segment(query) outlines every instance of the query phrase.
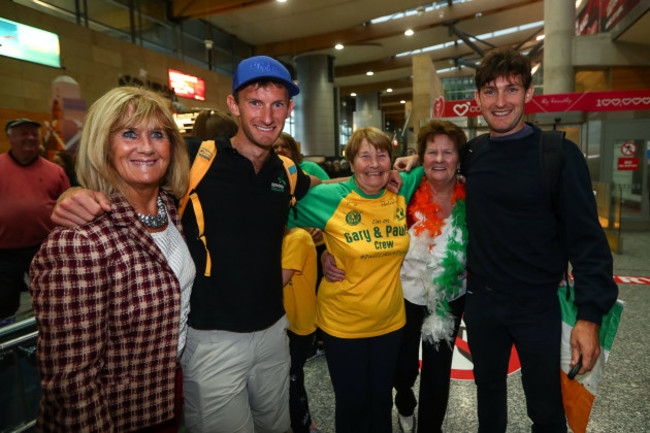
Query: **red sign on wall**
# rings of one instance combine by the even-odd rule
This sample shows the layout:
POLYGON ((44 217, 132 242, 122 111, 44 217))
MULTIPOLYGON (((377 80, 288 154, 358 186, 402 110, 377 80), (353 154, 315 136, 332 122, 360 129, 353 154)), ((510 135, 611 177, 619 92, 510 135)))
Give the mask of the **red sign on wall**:
POLYGON ((639 158, 635 157, 626 157, 624 158, 618 158, 618 170, 621 171, 627 170, 634 171, 639 169, 639 158))
POLYGON ((172 88, 177 96, 204 101, 205 99, 205 82, 201 78, 183 73, 172 69, 168 69, 169 81, 169 87, 172 88))

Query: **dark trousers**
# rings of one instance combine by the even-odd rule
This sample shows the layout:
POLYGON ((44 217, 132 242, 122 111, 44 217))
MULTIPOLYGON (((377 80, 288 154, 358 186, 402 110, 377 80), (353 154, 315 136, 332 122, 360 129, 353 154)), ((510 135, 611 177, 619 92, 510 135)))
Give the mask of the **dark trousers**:
MULTIPOLYGON (((417 430, 420 433, 440 432, 447 407, 450 383, 450 375, 454 344, 459 328, 464 306, 464 296, 449 303, 451 311, 455 318, 454 330, 451 347, 445 341, 439 342, 438 347, 425 341, 422 342, 422 364, 420 382, 417 430)), ((419 350, 422 324, 426 314, 426 307, 405 300, 406 316, 406 323, 400 349, 394 385, 396 391, 395 402, 399 413, 403 415, 413 415, 417 402, 412 388, 417 377, 420 366, 419 357, 419 350)))
POLYGON ((306 359, 312 348, 315 333, 307 335, 300 335, 296 334, 291 331, 287 331, 289 338, 289 345, 291 362, 290 373, 289 401, 291 425, 293 433, 309 433, 311 422, 311 418, 309 410, 307 394, 304 385, 304 366, 306 359))
POLYGON ((507 417, 507 371, 512 345, 516 347, 521 362, 523 387, 526 398, 528 416, 533 422, 532 433, 548 432, 563 433, 567 431, 561 393, 560 368, 561 313, 556 292, 550 288, 549 293, 535 298, 517 298, 497 292, 476 282, 470 277, 465 309, 465 322, 468 334, 468 342, 474 365, 474 374, 477 387, 479 427, 479 433, 501 433, 506 431, 507 417))
POLYGON ((335 337, 323 332, 327 363, 335 394, 335 424, 337 433, 392 433, 392 386, 402 332, 402 329, 383 335, 369 338, 347 339, 335 337))
POLYGON ((40 245, 30 246, 30 247, 7 249, 0 249, 0 320, 12 316, 17 312, 20 302, 20 292, 28 290, 24 280, 25 273, 29 271, 30 265, 34 257, 40 248, 40 245))

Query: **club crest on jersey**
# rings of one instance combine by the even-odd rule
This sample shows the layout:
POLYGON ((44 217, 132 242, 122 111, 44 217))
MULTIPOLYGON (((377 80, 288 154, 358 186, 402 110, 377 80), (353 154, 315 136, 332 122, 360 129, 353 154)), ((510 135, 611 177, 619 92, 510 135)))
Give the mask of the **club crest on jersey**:
POLYGON ((396 219, 399 221, 403 220, 405 217, 405 212, 403 207, 398 207, 396 211, 396 219))
POLYGON ((271 182, 271 189, 272 191, 281 192, 285 192, 286 182, 283 178, 279 176, 276 180, 275 182, 271 182))
POLYGON ((359 224, 361 220, 361 213, 355 210, 351 210, 353 211, 348 212, 346 216, 346 221, 348 225, 355 226, 359 224))

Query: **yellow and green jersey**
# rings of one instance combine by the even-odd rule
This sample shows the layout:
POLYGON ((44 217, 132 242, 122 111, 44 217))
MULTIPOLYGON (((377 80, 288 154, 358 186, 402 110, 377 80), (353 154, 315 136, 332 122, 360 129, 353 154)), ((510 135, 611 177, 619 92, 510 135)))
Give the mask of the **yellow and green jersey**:
POLYGON ((420 168, 402 175, 405 183, 398 195, 386 190, 377 195, 371 196, 364 194, 356 185, 353 178, 346 182, 331 184, 322 184, 311 189, 307 195, 299 201, 297 217, 290 215, 289 226, 309 226, 323 229, 326 246, 336 260, 337 266, 346 273, 345 281, 331 283, 323 279, 319 288, 316 317, 316 324, 330 335, 342 338, 363 338, 381 335, 400 329, 405 323, 403 296, 399 276, 400 267, 409 245, 409 236, 406 224, 406 205, 422 178, 424 171, 420 168))
POLYGON ((299 335, 309 335, 316 330, 315 318, 316 304, 317 264, 316 249, 310 234, 305 229, 295 228, 284 235, 282 249, 282 268, 295 270, 294 274, 290 281, 285 285, 283 296, 285 311, 290 324, 289 330, 299 335))

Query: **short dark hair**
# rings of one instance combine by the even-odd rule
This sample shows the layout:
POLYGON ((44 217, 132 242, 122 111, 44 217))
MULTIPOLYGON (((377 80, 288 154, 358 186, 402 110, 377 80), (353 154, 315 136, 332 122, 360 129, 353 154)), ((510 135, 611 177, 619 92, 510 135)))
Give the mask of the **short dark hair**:
POLYGON ((192 131, 192 136, 204 140, 216 140, 226 135, 229 138, 237 134, 238 124, 236 120, 230 115, 217 110, 203 110, 197 115, 192 131))
POLYGON ((453 123, 448 121, 438 120, 432 120, 422 126, 418 134, 417 140, 418 148, 418 154, 420 161, 424 161, 424 155, 426 151, 427 141, 431 136, 440 135, 445 135, 451 139, 455 146, 457 152, 460 156, 466 147, 467 138, 462 129, 453 123))
POLYGON ((532 82, 531 66, 531 62, 528 57, 509 47, 502 47, 490 51, 481 62, 476 71, 475 78, 476 89, 480 91, 482 87, 500 77, 504 77, 509 78, 513 76, 520 76, 525 89, 529 88, 532 82))
POLYGON ((281 87, 287 90, 287 100, 291 100, 292 97, 286 84, 279 80, 263 78, 259 80, 250 82, 239 88, 234 92, 233 96, 236 103, 239 103, 239 97, 240 91, 247 87, 251 85, 255 85, 257 87, 265 88, 269 86, 281 87))

